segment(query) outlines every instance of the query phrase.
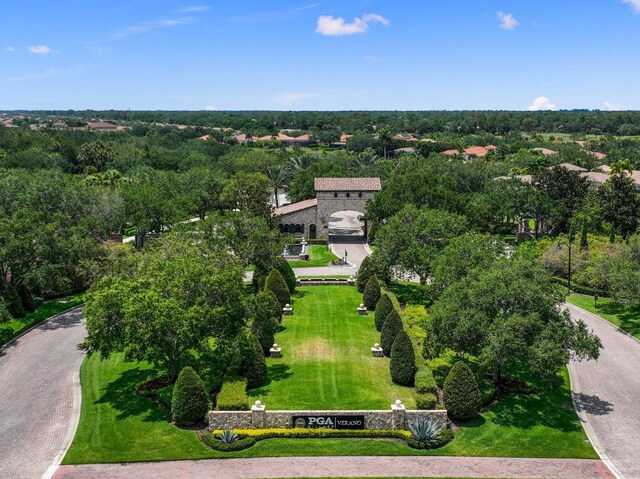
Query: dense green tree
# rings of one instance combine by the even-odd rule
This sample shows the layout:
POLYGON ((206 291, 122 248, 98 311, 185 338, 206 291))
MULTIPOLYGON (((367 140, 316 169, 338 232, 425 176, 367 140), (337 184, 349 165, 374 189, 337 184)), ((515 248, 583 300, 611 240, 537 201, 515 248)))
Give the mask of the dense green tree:
POLYGON ((276 208, 279 208, 279 203, 278 194, 280 190, 286 189, 290 180, 289 170, 284 165, 276 164, 277 165, 272 165, 265 168, 265 174, 271 185, 276 208))
POLYGON ((561 166, 556 166, 550 169, 545 168, 534 175, 533 181, 537 189, 550 199, 551 207, 551 213, 548 221, 560 232, 564 232, 568 231, 570 221, 576 214, 582 206, 586 198, 589 186, 588 180, 578 172, 569 170, 561 166))
POLYGON ((163 367, 174 381, 182 367, 195 362, 209 351, 211 337, 220 345, 232 340, 244 323, 245 310, 243 302, 242 271, 234 257, 226 250, 203 249, 199 246, 186 244, 182 238, 169 235, 139 255, 134 270, 121 274, 106 275, 89 291, 84 312, 88 334, 81 347, 90 353, 99 352, 107 358, 111 352, 123 351, 127 361, 147 360, 157 367, 163 367))
POLYGON ((511 369, 527 365, 535 375, 548 383, 557 383, 559 379, 558 373, 570 359, 597 359, 601 345, 600 340, 590 332, 582 321, 572 321, 567 311, 561 311, 559 306, 563 298, 551 279, 550 274, 533 264, 530 259, 516 255, 511 258, 501 258, 493 262, 491 267, 474 270, 470 275, 447 288, 430 310, 433 322, 433 333, 441 345, 461 354, 470 354, 476 356, 487 370, 493 373, 494 381, 499 382, 505 369, 511 369))
POLYGON ((296 278, 295 273, 287 260, 282 256, 278 256, 275 260, 275 267, 282 275, 288 287, 290 293, 294 293, 296 286, 296 278))
POLYGON ((391 351, 390 371, 392 380, 394 383, 406 386, 413 386, 416 372, 416 359, 413 345, 409 336, 403 329, 397 335, 393 343, 391 351))
POLYGON ((366 308, 371 310, 375 309, 377 303, 380 299, 381 295, 381 291, 378 279, 375 277, 371 277, 368 281, 365 287, 363 294, 363 302, 366 308))
POLYGON ((273 269, 267 277, 265 285, 265 289, 270 291, 274 293, 279 302, 281 307, 283 307, 291 302, 290 293, 285 281, 281 273, 277 269, 273 269))
POLYGON ((116 157, 116 153, 112 144, 98 140, 96 141, 82 145, 78 153, 78 160, 82 168, 93 167, 99 172, 103 171, 106 166, 114 161, 116 157))
POLYGON ((387 293, 383 293, 380 298, 376 304, 375 309, 375 324, 377 331, 381 331, 385 321, 389 314, 393 311, 394 307, 392 301, 387 293))
POLYGON ((269 354, 269 350, 275 342, 275 334, 277 330, 281 311, 279 303, 271 291, 262 291, 253 297, 250 308, 251 320, 251 330, 253 334, 258 340, 265 355, 269 354))
POLYGON ((443 392, 444 403, 449 416, 455 419, 473 419, 478 415, 481 404, 481 396, 476 379, 469 367, 463 361, 459 361, 454 364, 446 378, 444 383, 443 392))
POLYGON ((268 371, 266 363, 265 356, 258 340, 249 330, 241 330, 236 341, 237 360, 238 372, 247 379, 247 387, 250 389, 262 386, 266 382, 268 371))
POLYGON ((385 271, 395 271, 402 274, 418 275, 424 284, 432 271, 431 264, 440 251, 446 246, 451 239, 464 233, 467 223, 465 218, 445 211, 437 210, 421 209, 408 205, 396 215, 392 217, 386 225, 382 226, 377 234, 376 243, 378 247, 373 256, 376 262, 382 265, 385 271))
POLYGON ((402 320, 398 312, 394 309, 387 317, 384 323, 381 333, 381 338, 380 343, 384 353, 388 358, 391 354, 393 344, 398 333, 403 330, 403 325, 402 320))
POLYGON ((238 209, 242 211, 247 211, 257 217, 263 218, 271 225, 273 222, 273 208, 270 203, 272 189, 270 180, 263 173, 247 173, 242 171, 235 174, 227 183, 224 187, 221 196, 222 200, 226 203, 231 210, 238 209))
POLYGON ((203 422, 209 409, 209 401, 203 381, 191 367, 187 366, 181 370, 173 390, 171 412, 174 420, 177 426, 192 426, 203 422))
POLYGON ((603 219, 607 222, 613 225, 618 233, 625 237, 630 233, 632 234, 637 230, 640 219, 640 199, 637 193, 634 182, 630 177, 623 173, 611 174, 607 181, 599 189, 603 219))
POLYGON ((372 260, 370 256, 366 256, 362 262, 358 271, 356 281, 356 285, 359 292, 363 293, 368 282, 371 277, 375 276, 375 268, 372 260))

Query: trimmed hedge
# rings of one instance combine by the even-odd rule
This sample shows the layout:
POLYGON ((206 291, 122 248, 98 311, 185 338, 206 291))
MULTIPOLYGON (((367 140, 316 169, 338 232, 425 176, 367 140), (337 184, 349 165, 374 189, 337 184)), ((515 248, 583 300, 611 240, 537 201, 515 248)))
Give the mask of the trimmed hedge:
MULTIPOLYGON (((275 438, 299 438, 303 439, 314 438, 347 438, 351 437, 380 438, 387 438, 408 439, 411 435, 410 431, 400 430, 344 430, 324 428, 294 428, 290 429, 257 429, 235 430, 236 433, 242 436, 254 437, 257 440, 261 440, 275 438)), ((222 431, 214 431, 214 434, 220 433, 222 431)))
POLYGON ((481 405, 481 394, 475 377, 470 368, 463 361, 459 361, 454 364, 445 381, 443 391, 444 403, 449 415, 453 418, 458 419, 470 419, 474 418, 478 415, 481 405))
POLYGON ((361 264, 357 274, 356 280, 356 284, 358 292, 363 293, 368 282, 371 277, 375 276, 375 272, 373 263, 370 256, 366 256, 361 264))
POLYGON ((266 280, 265 285, 265 289, 272 291, 275 295, 279 302, 281 307, 283 307, 287 304, 291 303, 291 301, 289 289, 281 273, 277 269, 273 269, 269 274, 266 280))
MULTIPOLYGON (((609 296, 609 293, 603 290, 598 289, 579 284, 572 282, 571 287, 571 291, 578 293, 592 296, 597 295, 601 297, 605 297, 609 296)), ((564 278, 554 277, 553 281, 565 287, 568 287, 568 280, 564 278)))
POLYGON ((247 380, 244 378, 235 378, 225 382, 217 396, 217 402, 216 409, 222 411, 234 411, 247 410, 249 409, 247 391, 247 380))
POLYGON ((390 356, 392 347, 398 333, 403 330, 403 324, 398 312, 394 309, 388 316, 383 326, 381 333, 381 339, 380 343, 383 350, 384 355, 388 357, 390 356))
POLYGON ((379 282, 375 276, 372 276, 368 281, 365 287, 363 295, 363 302, 366 307, 370 310, 374 310, 378 301, 380 300, 381 296, 381 291, 380 287, 379 282))
POLYGON ((388 316, 394 308, 392 301, 387 293, 383 293, 380 298, 375 307, 375 324, 377 331, 381 331, 385 321, 388 316))
POLYGON ((421 394, 417 394, 416 399, 416 406, 418 410, 435 410, 437 406, 437 397, 432 393, 423 393, 421 394))
POLYGON ((281 273, 286 283, 290 293, 294 293, 296 286, 296 277, 294 272, 292 268, 287 260, 280 256, 276 260, 275 268, 281 273))
POLYGON ((436 382, 431 369, 426 366, 420 368, 417 372, 415 376, 415 382, 416 392, 419 394, 436 394, 436 382))
POLYGON ((250 448, 256 443, 256 439, 252 437, 245 437, 241 438, 237 441, 232 443, 224 443, 213 434, 207 434, 202 436, 202 441, 209 447, 214 450, 222 452, 230 452, 239 451, 250 448))
POLYGON ((416 373, 415 356, 413 345, 409 336, 406 331, 401 330, 396 336, 391 349, 391 354, 390 369, 392 381, 397 384, 413 387, 416 373))
POLYGON ((204 383, 195 371, 190 367, 186 367, 181 370, 173 390, 171 412, 176 425, 179 426, 191 426, 202 422, 209 409, 209 401, 204 383))

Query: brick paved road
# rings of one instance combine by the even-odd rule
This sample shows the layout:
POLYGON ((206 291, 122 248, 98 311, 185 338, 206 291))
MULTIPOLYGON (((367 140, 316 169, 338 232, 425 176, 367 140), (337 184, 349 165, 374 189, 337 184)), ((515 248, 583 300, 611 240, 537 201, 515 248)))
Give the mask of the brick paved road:
POLYGON ((85 334, 79 310, 64 314, 43 323, 0 352, 0 479, 18 479, 41 478, 70 437, 68 433, 72 418, 74 398, 74 382, 77 391, 78 372, 84 354, 75 347, 83 338, 85 334))
POLYGON ((596 449, 616 467, 623 477, 630 479, 640 479, 640 342, 619 331, 616 327, 595 315, 575 306, 566 304, 573 317, 583 319, 601 339, 604 347, 597 362, 592 361, 579 363, 575 362, 570 365, 574 398, 579 415, 596 449))
POLYGON ((429 457, 312 457, 290 458, 272 458, 182 461, 150 463, 60 466, 53 479, 93 479, 102 478, 117 479, 140 478, 169 479, 179 478, 200 479, 246 479, 272 477, 285 478, 302 477, 451 477, 494 478, 498 477, 538 479, 610 479, 614 477, 600 460, 509 459, 505 458, 429 457))

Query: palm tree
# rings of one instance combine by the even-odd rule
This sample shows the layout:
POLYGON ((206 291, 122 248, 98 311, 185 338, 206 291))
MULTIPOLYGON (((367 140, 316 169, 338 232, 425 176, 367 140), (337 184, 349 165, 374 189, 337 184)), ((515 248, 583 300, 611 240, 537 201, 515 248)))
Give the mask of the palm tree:
POLYGON ((310 167, 311 163, 312 163, 313 157, 306 153, 302 153, 293 156, 289 158, 288 165, 288 170, 292 173, 298 170, 304 170, 310 167))
POLYGON ((383 159, 378 155, 371 149, 367 149, 359 154, 354 158, 354 162, 355 166, 361 169, 365 169, 369 167, 373 166, 383 159))
POLYGON ((279 208, 278 191, 281 189, 285 189, 289 182, 290 177, 289 170, 283 165, 273 165, 265 168, 265 174, 271 183, 272 188, 274 193, 275 203, 276 208, 279 208))

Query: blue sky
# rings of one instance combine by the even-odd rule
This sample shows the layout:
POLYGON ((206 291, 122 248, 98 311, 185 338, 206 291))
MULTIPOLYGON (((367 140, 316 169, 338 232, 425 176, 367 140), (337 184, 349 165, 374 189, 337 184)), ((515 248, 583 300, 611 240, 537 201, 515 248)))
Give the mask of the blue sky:
POLYGON ((470 109, 640 109, 640 0, 357 0, 235 1, 193 0, 52 0, 4 1, 0 13, 0 109, 180 109, 375 110, 470 109))

